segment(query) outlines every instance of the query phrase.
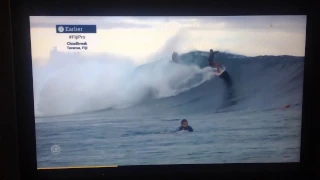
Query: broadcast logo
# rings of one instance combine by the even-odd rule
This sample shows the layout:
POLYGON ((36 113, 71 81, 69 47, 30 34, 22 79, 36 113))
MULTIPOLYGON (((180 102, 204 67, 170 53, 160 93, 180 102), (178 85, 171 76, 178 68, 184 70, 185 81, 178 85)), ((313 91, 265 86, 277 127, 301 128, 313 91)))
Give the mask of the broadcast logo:
POLYGON ((64 32, 64 27, 63 26, 59 26, 58 29, 58 30, 60 33, 64 32))
POLYGON ((53 145, 51 148, 52 155, 53 154, 59 154, 61 150, 60 146, 58 145, 53 145))

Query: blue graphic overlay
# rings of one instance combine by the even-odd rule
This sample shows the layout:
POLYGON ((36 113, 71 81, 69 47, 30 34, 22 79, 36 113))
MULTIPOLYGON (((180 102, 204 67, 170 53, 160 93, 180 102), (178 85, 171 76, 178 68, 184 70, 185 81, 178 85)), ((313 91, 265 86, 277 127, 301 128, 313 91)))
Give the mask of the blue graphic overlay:
POLYGON ((56 33, 96 33, 96 25, 56 25, 56 33))

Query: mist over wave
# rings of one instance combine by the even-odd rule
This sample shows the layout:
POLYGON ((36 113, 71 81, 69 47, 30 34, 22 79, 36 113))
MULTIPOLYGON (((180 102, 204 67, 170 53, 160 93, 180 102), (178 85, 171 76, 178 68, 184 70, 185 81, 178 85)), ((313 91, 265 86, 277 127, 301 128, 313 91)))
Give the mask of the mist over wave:
POLYGON ((201 68, 196 65, 174 64, 169 59, 152 62, 141 65, 137 65, 128 58, 110 55, 88 56, 75 53, 64 53, 53 50, 47 64, 43 66, 35 64, 33 66, 34 89, 35 107, 35 116, 45 116, 71 114, 110 108, 115 109, 128 107, 149 99, 158 99, 173 96, 198 86, 204 82, 213 78, 214 74, 210 68, 201 68))

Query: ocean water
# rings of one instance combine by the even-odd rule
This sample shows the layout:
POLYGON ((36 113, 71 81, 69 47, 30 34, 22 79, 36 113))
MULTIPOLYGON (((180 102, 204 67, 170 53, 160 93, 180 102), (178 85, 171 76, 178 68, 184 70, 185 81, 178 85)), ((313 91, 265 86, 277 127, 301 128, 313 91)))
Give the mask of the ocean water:
POLYGON ((82 84, 81 88, 74 84, 71 93, 64 94, 67 90, 58 88, 66 87, 59 81, 47 81, 42 89, 35 108, 50 115, 40 115, 36 117, 37 159, 39 169, 43 167, 129 165, 234 163, 299 162, 300 146, 301 116, 302 112, 303 57, 281 56, 268 56, 250 57, 238 56, 224 53, 218 54, 216 58, 225 66, 232 80, 232 87, 226 86, 223 79, 212 75, 206 66, 206 55, 202 52, 191 52, 181 56, 182 64, 171 69, 166 66, 151 64, 144 65, 131 72, 132 81, 126 82, 124 89, 129 89, 129 94, 125 91, 117 95, 119 101, 114 101, 113 97, 107 94, 99 94, 102 100, 85 101, 87 97, 82 84), (194 132, 173 132, 184 118, 187 119, 194 132), (102 107, 102 101, 107 101, 106 108, 92 110, 93 107, 102 107), (151 75, 153 81, 140 80, 147 75, 151 75), (71 102, 77 102, 77 108, 71 109, 71 102), (192 76, 185 78, 190 71, 192 76), (67 112, 59 115, 54 112, 67 112), (136 90, 130 86, 142 88, 136 90), (288 104, 289 108, 280 108, 288 104), (88 111, 82 111, 87 106, 88 111), (56 89, 49 91, 49 87, 56 89), (81 91, 80 96, 76 94, 81 91), (166 69, 156 69, 161 67, 166 69))
POLYGON ((301 106, 296 106, 289 109, 251 112, 242 111, 226 113, 197 115, 189 118, 189 124, 194 128, 194 132, 187 133, 183 132, 173 133, 169 133, 179 126, 181 119, 168 119, 154 118, 117 120, 111 119, 95 120, 91 119, 79 121, 66 121, 58 123, 37 123, 37 147, 38 167, 80 166, 125 165, 175 164, 216 163, 234 163, 299 162, 301 119, 301 106), (59 144, 60 152, 56 154, 51 152, 51 146, 59 144))

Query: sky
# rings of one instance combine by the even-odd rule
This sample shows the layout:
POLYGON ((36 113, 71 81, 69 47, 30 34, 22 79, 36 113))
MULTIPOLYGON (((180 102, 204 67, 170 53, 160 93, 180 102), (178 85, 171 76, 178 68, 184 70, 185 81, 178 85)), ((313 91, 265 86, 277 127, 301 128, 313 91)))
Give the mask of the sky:
POLYGON ((137 17, 91 17, 39 16, 30 16, 31 40, 33 62, 38 63, 45 63, 50 56, 52 49, 56 47, 58 51, 67 51, 66 44, 68 41, 68 34, 56 34, 56 24, 93 24, 97 25, 97 34, 85 34, 89 49, 85 53, 111 54, 129 57, 134 61, 138 63, 143 63, 149 60, 156 55, 160 56, 167 53, 171 56, 172 52, 184 53, 193 50, 209 51, 211 49, 249 56, 268 55, 283 55, 304 56, 305 52, 306 20, 306 16, 221 16, 189 17, 185 16, 181 17, 145 17, 141 16, 137 17))

